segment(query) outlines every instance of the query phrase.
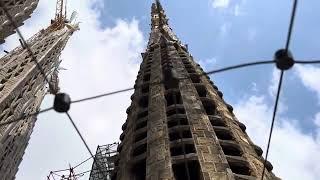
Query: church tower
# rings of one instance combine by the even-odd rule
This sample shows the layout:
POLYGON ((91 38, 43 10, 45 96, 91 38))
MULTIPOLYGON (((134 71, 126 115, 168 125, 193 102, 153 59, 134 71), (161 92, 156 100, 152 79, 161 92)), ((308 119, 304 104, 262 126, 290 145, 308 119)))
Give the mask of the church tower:
MULTIPOLYGON (((196 63, 188 51, 187 47, 181 43, 168 24, 168 20, 159 1, 158 0, 152 4, 151 21, 151 32, 146 52, 142 53, 143 60, 134 86, 135 90, 131 98, 132 102, 127 111, 128 117, 122 128, 123 132, 120 137, 121 142, 117 149, 119 157, 115 162, 115 168, 112 178, 116 180, 158 180, 162 179, 183 180, 250 180, 261 179, 264 163, 262 155, 262 149, 254 144, 246 133, 246 126, 237 119, 233 113, 233 107, 223 100, 223 94, 204 72, 200 65, 196 63)), ((272 172, 272 164, 267 161, 264 179, 269 180, 278 179, 272 172)))
MULTIPOLYGON (((37 6, 39 1, 40 0, 1 0, 3 4, 8 10, 8 12, 16 23, 19 26, 23 25, 25 20, 31 17, 31 15, 37 6)), ((14 27, 6 16, 3 9, 1 3, 0 6, 0 44, 5 43, 4 39, 8 36, 15 33, 15 31, 14 27)))
MULTIPOLYGON (((61 61, 59 59, 62 51, 74 31, 78 30, 77 24, 72 24, 63 16, 53 19, 49 27, 41 30, 25 42, 21 41, 21 45, 10 52, 0 59, 0 124, 10 122, 16 119, 39 111, 41 102, 47 93, 55 94, 59 91, 58 82, 58 68, 61 61), (46 79, 50 80, 50 87, 48 92, 46 79), (30 54, 28 47, 34 53, 30 54), (40 66, 43 72, 39 69, 40 66)), ((13 180, 17 171, 25 150, 28 144, 29 139, 36 121, 36 116, 25 117, 19 121, 0 126, 0 180, 13 180)))

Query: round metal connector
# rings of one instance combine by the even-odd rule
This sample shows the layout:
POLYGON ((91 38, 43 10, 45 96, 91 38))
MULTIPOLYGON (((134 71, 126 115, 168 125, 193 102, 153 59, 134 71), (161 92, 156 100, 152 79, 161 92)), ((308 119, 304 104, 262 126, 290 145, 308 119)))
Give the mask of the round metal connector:
POLYGON ((289 50, 283 49, 281 49, 277 51, 276 52, 274 56, 274 59, 276 63, 277 68, 281 70, 287 70, 293 67, 293 66, 295 62, 293 58, 292 54, 289 50))

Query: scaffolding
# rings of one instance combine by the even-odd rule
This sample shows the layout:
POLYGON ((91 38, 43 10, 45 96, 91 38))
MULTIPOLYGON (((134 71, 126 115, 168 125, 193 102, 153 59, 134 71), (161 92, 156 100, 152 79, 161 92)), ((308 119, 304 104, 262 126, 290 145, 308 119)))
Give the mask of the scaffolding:
POLYGON ((94 159, 94 160, 90 174, 90 176, 89 180, 110 180, 111 178, 112 173, 115 167, 114 163, 118 155, 116 148, 117 148, 118 144, 119 143, 115 143, 111 144, 99 146, 98 145, 96 152, 94 159))

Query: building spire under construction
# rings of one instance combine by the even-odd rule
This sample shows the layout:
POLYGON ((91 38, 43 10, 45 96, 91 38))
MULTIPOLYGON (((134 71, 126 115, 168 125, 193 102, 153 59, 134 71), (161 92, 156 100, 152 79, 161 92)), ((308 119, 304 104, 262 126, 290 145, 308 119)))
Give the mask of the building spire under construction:
MULTIPOLYGON (((59 66, 61 62, 60 57, 61 53, 72 34, 79 29, 78 24, 72 22, 74 18, 68 20, 66 17, 61 16, 62 9, 57 9, 58 15, 56 14, 55 18, 49 27, 41 30, 30 38, 24 43, 10 52, 0 59, 0 123, 10 122, 18 118, 24 117, 19 121, 9 123, 0 127, 0 179, 6 180, 10 180, 14 179, 25 150, 27 146, 37 118, 35 115, 31 116, 24 115, 34 114, 39 111, 41 103, 44 97, 48 92, 55 94, 59 92, 58 75, 59 66), (50 83, 49 90, 46 80, 50 83)), ((58 0, 57 4, 61 3, 63 5, 64 0, 58 0)))
MULTIPOLYGON (((151 9, 151 32, 146 52, 142 53, 143 58, 137 78, 134 93, 131 97, 132 102, 127 111, 128 117, 122 128, 123 132, 120 136, 121 142, 117 149, 119 158, 115 162, 115 168, 112 178, 114 180, 151 180, 155 179, 190 180, 242 180, 261 179, 264 162, 262 155, 262 149, 254 144, 246 133, 246 126, 237 120, 233 112, 233 107, 223 99, 223 94, 203 71, 199 64, 195 62, 185 46, 183 46, 168 24, 168 19, 159 1, 156 0, 151 9)), ((273 166, 267 160, 264 180, 273 180, 278 179, 272 172, 273 166)))

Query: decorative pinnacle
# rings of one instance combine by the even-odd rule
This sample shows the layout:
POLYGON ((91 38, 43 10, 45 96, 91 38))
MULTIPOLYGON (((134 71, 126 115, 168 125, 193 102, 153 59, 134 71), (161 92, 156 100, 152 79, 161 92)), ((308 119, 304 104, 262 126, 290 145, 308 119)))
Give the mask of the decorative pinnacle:
POLYGON ((168 25, 168 20, 165 14, 161 4, 159 0, 155 0, 155 3, 152 4, 152 11, 151 15, 152 21, 152 28, 161 27, 164 25, 168 25))

